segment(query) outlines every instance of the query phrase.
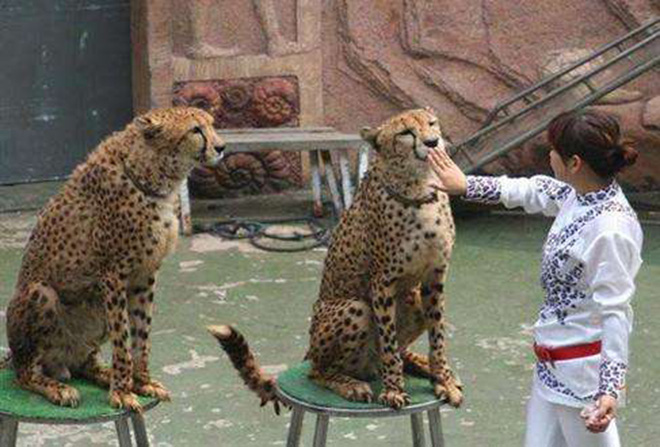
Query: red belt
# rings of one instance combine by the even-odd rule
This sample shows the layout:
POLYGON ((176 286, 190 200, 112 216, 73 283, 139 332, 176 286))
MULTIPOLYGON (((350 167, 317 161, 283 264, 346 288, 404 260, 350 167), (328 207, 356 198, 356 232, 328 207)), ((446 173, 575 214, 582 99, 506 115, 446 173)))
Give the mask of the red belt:
POLYGON ((600 340, 591 343, 569 346, 552 348, 534 344, 534 351, 539 361, 544 362, 548 362, 554 366, 554 362, 557 361, 567 360, 586 357, 595 355, 601 352, 602 343, 600 340))

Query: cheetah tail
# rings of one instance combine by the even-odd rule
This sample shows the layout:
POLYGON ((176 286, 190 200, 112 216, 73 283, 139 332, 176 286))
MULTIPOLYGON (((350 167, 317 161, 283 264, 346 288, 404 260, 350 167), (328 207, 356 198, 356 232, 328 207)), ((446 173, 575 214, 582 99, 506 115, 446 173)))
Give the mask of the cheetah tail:
POLYGON ((243 335, 231 326, 227 325, 218 325, 216 326, 208 326, 207 329, 218 341, 223 349, 229 357, 232 363, 247 386, 261 398, 261 406, 265 406, 269 402, 273 402, 275 413, 280 415, 280 402, 275 393, 276 382, 275 378, 263 372, 243 335))

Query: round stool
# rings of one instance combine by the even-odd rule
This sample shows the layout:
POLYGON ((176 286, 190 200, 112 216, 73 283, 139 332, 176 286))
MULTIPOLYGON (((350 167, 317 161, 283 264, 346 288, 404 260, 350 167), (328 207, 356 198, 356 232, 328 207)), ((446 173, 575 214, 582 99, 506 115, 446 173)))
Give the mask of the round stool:
MULTIPOLYGON (((13 371, 7 369, 0 371, 0 447, 6 447, 15 446, 19 422, 23 422, 48 425, 63 424, 75 425, 101 423, 114 421, 116 428, 120 447, 132 447, 131 435, 129 430, 128 419, 132 420, 137 447, 148 447, 149 443, 142 415, 123 409, 115 409, 110 406, 108 400, 108 391, 84 380, 73 379, 66 383, 73 386, 79 391, 81 399, 80 405, 76 408, 62 407, 51 403, 41 396, 21 389, 14 382, 14 375, 13 371)), ((159 401, 153 398, 137 397, 146 412, 157 405, 159 401)))
MULTIPOLYGON (((311 366, 306 362, 288 369, 277 377, 277 394, 281 400, 292 408, 291 421, 287 441, 287 447, 298 447, 300 442, 304 412, 317 413, 313 447, 322 447, 326 445, 328 426, 330 416, 347 417, 368 417, 372 418, 405 416, 410 415, 414 447, 422 447, 426 444, 423 426, 423 412, 427 412, 429 421, 431 443, 432 447, 444 447, 444 442, 439 408, 446 402, 435 397, 429 380, 411 376, 405 376, 406 390, 410 395, 411 403, 398 411, 377 403, 352 402, 344 399, 332 391, 317 385, 307 377, 311 366)), ((378 380, 370 383, 375 397, 379 396, 382 386, 378 380)))

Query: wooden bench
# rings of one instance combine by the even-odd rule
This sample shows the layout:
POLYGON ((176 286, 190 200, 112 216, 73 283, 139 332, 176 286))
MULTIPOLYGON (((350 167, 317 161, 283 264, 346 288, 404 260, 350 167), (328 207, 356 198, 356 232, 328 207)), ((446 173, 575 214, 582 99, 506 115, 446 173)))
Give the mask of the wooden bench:
MULTIPOLYGON (((361 179, 368 167, 369 146, 359 135, 342 133, 330 127, 310 127, 306 128, 225 129, 218 132, 226 144, 226 153, 255 152, 275 150, 286 151, 309 152, 310 168, 310 178, 312 193, 314 215, 318 217, 322 216, 322 207, 321 190, 324 178, 328 187, 335 211, 339 215, 352 204, 353 190, 348 153, 349 149, 358 151, 357 180, 361 179), (331 150, 338 154, 340 178, 339 185, 332 167, 331 150)), ((192 231, 189 196, 187 182, 183 182, 180 193, 181 201, 181 231, 188 236, 192 231)))

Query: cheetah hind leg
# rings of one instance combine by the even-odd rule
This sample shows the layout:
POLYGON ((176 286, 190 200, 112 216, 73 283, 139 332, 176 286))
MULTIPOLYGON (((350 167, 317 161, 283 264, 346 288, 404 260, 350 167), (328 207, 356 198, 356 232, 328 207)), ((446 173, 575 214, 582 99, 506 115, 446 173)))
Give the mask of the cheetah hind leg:
POLYGON ((431 374, 430 365, 428 358, 428 356, 406 350, 402 353, 403 367, 405 373, 411 375, 428 379, 432 379, 433 375, 431 374))
POLYGON ((368 383, 354 378, 344 374, 326 371, 322 372, 313 369, 310 373, 309 378, 320 386, 327 388, 335 392, 344 398, 350 401, 371 403, 373 400, 373 391, 368 383))
POLYGON ((109 389, 111 384, 112 372, 111 368, 103 365, 102 364, 99 357, 98 351, 94 351, 89 356, 83 365, 76 371, 75 375, 88 380, 103 388, 109 389))
POLYGON ((60 382, 43 374, 39 365, 34 363, 29 367, 17 370, 17 383, 22 388, 42 395, 51 402, 60 406, 77 407, 80 402, 80 394, 74 387, 60 382))
MULTIPOLYGON (((406 350, 402 354, 402 359, 404 363, 404 372, 411 375, 423 378, 430 379, 434 377, 431 373, 429 359, 428 361, 428 356, 406 350)), ((455 386, 462 391, 463 389, 463 383, 451 371, 451 376, 455 382, 455 386)))

